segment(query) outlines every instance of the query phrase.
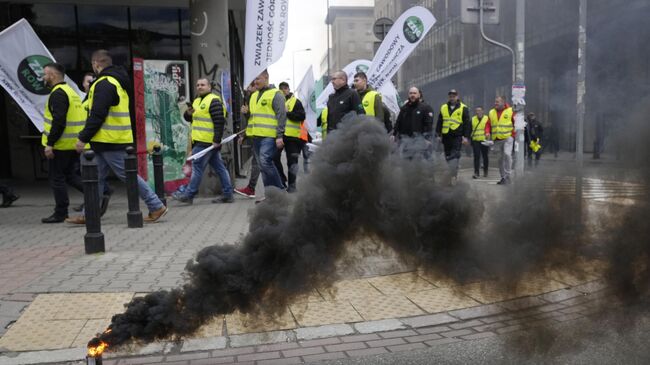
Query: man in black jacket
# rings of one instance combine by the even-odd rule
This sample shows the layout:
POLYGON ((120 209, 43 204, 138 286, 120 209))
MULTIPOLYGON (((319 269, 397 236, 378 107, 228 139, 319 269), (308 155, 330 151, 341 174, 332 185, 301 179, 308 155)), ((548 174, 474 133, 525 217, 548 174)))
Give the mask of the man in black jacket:
POLYGON ((42 139, 44 147, 44 154, 48 160, 49 174, 49 181, 54 195, 55 207, 53 214, 46 218, 41 219, 42 223, 62 223, 68 216, 69 197, 66 183, 83 194, 83 187, 81 176, 77 174, 79 162, 79 155, 75 150, 76 136, 83 127, 85 120, 86 114, 82 106, 80 98, 73 89, 69 87, 65 81, 65 70, 63 66, 57 63, 52 63, 45 66, 43 79, 51 90, 46 106, 44 132, 42 139))
POLYGON ((532 166, 533 160, 533 154, 535 157, 535 167, 537 167, 542 154, 542 147, 535 147, 539 149, 536 152, 531 146, 531 142, 535 142, 535 144, 542 145, 543 141, 543 127, 541 123, 536 118, 535 114, 531 112, 527 116, 527 123, 525 129, 525 141, 528 163, 528 167, 532 166))
POLYGON ((287 122, 283 139, 284 141, 284 148, 277 151, 274 162, 283 184, 287 185, 287 176, 285 175, 281 160, 282 151, 285 150, 288 169, 288 179, 287 192, 291 193, 296 192, 296 187, 297 175, 299 168, 298 162, 301 151, 305 142, 300 138, 301 134, 301 129, 306 117, 306 113, 301 102, 290 90, 288 83, 282 82, 279 86, 280 91, 285 95, 287 114, 287 122))
POLYGON ((466 105, 461 102, 458 93, 455 89, 451 89, 448 93, 448 102, 441 106, 440 112, 436 128, 436 134, 443 144, 445 156, 450 169, 450 186, 456 184, 462 148, 463 144, 468 145, 471 132, 471 124, 469 116, 469 111, 466 105))
POLYGON ((328 111, 327 118, 327 130, 328 134, 337 128, 338 124, 349 114, 359 114, 364 115, 365 113, 361 100, 357 92, 349 87, 347 74, 343 71, 337 71, 331 76, 331 81, 335 91, 334 93, 330 95, 327 104, 328 111))
MULTIPOLYGON (((99 191, 103 193, 105 181, 109 168, 121 181, 125 181, 124 161, 126 154, 126 147, 132 146, 134 142, 129 107, 129 96, 127 91, 132 86, 125 68, 112 65, 112 58, 109 52, 105 50, 100 50, 93 53, 91 60, 93 69, 98 76, 96 81, 92 85, 88 95, 89 115, 83 130, 79 134, 76 146, 77 152, 82 152, 88 142, 96 156, 99 174, 99 191)), ((168 212, 167 208, 143 179, 138 175, 138 188, 140 197, 147 205, 149 212, 148 216, 144 217, 144 221, 150 223, 156 222, 168 212)), ((66 222, 77 224, 85 224, 85 216, 70 217, 66 222)))
POLYGON ((408 100, 400 110, 393 132, 393 139, 398 142, 404 158, 410 159, 427 157, 429 151, 432 143, 433 113, 433 109, 423 101, 421 91, 416 87, 410 87, 408 94, 408 100))

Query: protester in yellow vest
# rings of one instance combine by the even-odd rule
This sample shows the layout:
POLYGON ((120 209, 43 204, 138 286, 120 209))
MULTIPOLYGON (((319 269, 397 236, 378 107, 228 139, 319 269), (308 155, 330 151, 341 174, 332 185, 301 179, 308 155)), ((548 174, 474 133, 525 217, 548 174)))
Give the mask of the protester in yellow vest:
POLYGON ((194 198, 198 193, 202 178, 206 167, 210 165, 218 175, 221 184, 222 196, 211 201, 215 203, 230 203, 234 202, 233 189, 229 173, 222 159, 220 150, 226 122, 226 109, 220 96, 212 92, 212 82, 206 78, 199 78, 196 83, 196 97, 190 108, 186 111, 184 116, 186 120, 191 122, 192 155, 197 154, 208 148, 214 148, 205 155, 192 161, 192 172, 189 184, 185 192, 178 191, 171 195, 176 200, 186 203, 192 204, 194 198))
POLYGON ((535 162, 534 166, 537 167, 541 158, 542 152, 543 127, 540 121, 539 122, 533 112, 527 114, 526 125, 524 132, 528 164, 529 168, 533 166, 533 154, 535 157, 535 162))
MULTIPOLYGON (((256 198, 255 191, 260 174, 260 169, 259 164, 253 153, 251 160, 251 168, 248 185, 241 188, 235 188, 234 192, 245 197, 253 199, 256 198)), ((249 105, 252 94, 257 90, 253 81, 247 88, 244 97, 244 102, 240 109, 241 117, 245 121, 248 131, 250 115, 249 105)), ((241 144, 245 140, 244 136, 240 135, 238 142, 241 144)))
POLYGON ((50 63, 44 67, 44 74, 43 79, 51 91, 45 104, 44 117, 44 128, 42 138, 42 143, 45 155, 48 160, 49 176, 49 181, 54 195, 55 205, 54 213, 48 217, 41 219, 42 223, 62 223, 68 216, 69 198, 66 183, 83 193, 83 186, 80 175, 77 173, 79 165, 79 155, 75 149, 76 140, 85 123, 86 114, 81 105, 80 97, 65 81, 65 70, 63 66, 57 63, 50 63))
MULTIPOLYGON (((125 148, 132 145, 134 140, 129 109, 129 96, 126 90, 130 88, 131 83, 125 68, 113 66, 111 54, 105 50, 99 50, 94 52, 91 58, 91 63, 94 71, 98 76, 97 80, 91 86, 88 94, 89 112, 84 128, 79 134, 76 146, 77 152, 82 152, 88 142, 95 153, 99 174, 99 192, 103 192, 107 173, 110 169, 120 181, 125 181, 124 160, 126 153, 125 148)), ((140 197, 147 205, 149 212, 144 221, 149 223, 156 222, 168 212, 167 208, 144 180, 138 175, 138 188, 140 197)), ((85 217, 82 215, 65 220, 75 224, 85 224, 85 217)))
POLYGON ((328 115, 328 108, 326 107, 324 108, 323 108, 317 120, 317 126, 321 127, 321 137, 323 141, 325 140, 327 136, 328 126, 328 121, 327 123, 328 115))
POLYGON ((381 94, 373 89, 371 85, 368 85, 367 76, 364 72, 357 72, 354 76, 353 85, 358 94, 361 99, 365 114, 376 118, 379 122, 384 123, 384 109, 381 94))
POLYGON ((296 187, 297 175, 299 168, 298 160, 303 147, 305 143, 301 137, 303 133, 303 129, 306 116, 305 110, 301 102, 290 90, 288 83, 282 82, 279 87, 285 98, 285 102, 287 119, 283 141, 287 161, 288 171, 288 179, 285 175, 281 160, 282 150, 279 150, 274 159, 274 162, 280 176, 282 182, 286 187, 287 192, 291 193, 296 192, 296 187))
POLYGON ((488 116, 484 114, 484 110, 481 106, 475 107, 475 115, 472 119, 472 128, 471 137, 474 160, 474 173, 473 178, 477 180, 480 176, 481 156, 483 160, 483 176, 487 178, 489 166, 489 160, 488 156, 490 147, 484 143, 486 140, 490 140, 491 125, 488 116))
POLYGON ((456 185, 457 177, 461 155, 462 146, 469 143, 471 128, 468 109, 466 105, 461 102, 457 90, 451 89, 448 93, 448 102, 441 106, 438 120, 436 128, 436 134, 441 141, 444 147, 444 153, 450 169, 450 185, 456 185))
POLYGON ((513 133, 514 129, 514 114, 512 108, 505 102, 505 98, 499 95, 495 99, 495 107, 491 109, 488 116, 491 126, 491 131, 495 149, 499 152, 499 165, 501 180, 496 184, 503 185, 508 185, 511 181, 510 177, 512 166, 512 155, 514 143, 513 133))
POLYGON ((246 131, 246 136, 253 139, 253 151, 259 164, 265 188, 272 187, 283 189, 283 185, 274 161, 275 154, 284 147, 284 137, 287 118, 285 98, 281 92, 277 89, 269 87, 269 73, 265 70, 255 78, 256 91, 252 94, 249 107, 250 117, 246 131))

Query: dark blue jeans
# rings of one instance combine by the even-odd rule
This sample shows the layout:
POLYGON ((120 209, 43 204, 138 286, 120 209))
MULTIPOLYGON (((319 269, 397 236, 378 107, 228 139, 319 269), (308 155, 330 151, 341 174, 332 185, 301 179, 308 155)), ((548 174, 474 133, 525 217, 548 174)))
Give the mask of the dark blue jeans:
MULTIPOLYGON (((224 197, 229 197, 233 195, 233 189, 228 171, 222 159, 219 151, 212 150, 205 155, 193 161, 192 166, 192 173, 190 182, 186 193, 191 197, 194 197, 198 192, 204 171, 208 164, 215 170, 220 180, 222 188, 222 193, 224 197)), ((208 147, 194 146, 191 153, 195 155, 208 147)))
POLYGON ((280 176, 274 164, 274 158, 277 152, 275 138, 269 137, 253 137, 253 152, 259 164, 262 176, 264 186, 268 187, 272 186, 281 189, 283 188, 280 176))

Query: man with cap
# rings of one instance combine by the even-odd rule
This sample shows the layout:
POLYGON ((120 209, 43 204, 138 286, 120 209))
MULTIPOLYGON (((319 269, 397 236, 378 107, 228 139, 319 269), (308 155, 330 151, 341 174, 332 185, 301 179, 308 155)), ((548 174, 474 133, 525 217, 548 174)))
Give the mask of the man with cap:
POLYGON ((462 148, 463 144, 468 145, 471 131, 471 127, 469 113, 467 106, 460 101, 459 94, 456 89, 451 89, 448 93, 448 102, 441 106, 436 128, 436 136, 441 139, 444 147, 445 158, 448 163, 450 170, 450 185, 456 185, 462 148))

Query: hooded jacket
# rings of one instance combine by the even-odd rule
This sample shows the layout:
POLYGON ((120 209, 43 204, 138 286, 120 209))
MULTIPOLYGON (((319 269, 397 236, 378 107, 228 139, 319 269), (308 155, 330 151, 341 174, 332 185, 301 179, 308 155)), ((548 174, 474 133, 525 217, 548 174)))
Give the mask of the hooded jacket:
MULTIPOLYGON (((119 97, 117 93, 116 87, 106 80, 101 80, 95 87, 93 100, 93 104, 90 108, 90 113, 88 117, 84 128, 79 135, 79 140, 85 143, 90 143, 91 147, 94 151, 115 150, 123 150, 132 144, 117 144, 97 142, 90 142, 93 137, 99 130, 108 115, 110 107, 119 104, 119 97)), ((111 65, 102 70, 96 79, 100 79, 103 76, 110 76, 115 78, 129 95, 130 100, 132 95, 130 79, 125 69, 121 66, 111 65)))

